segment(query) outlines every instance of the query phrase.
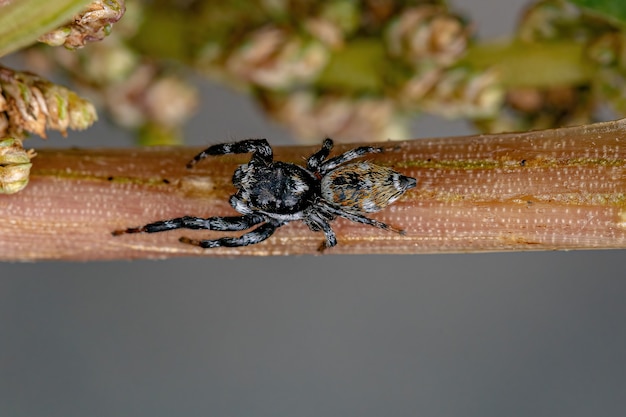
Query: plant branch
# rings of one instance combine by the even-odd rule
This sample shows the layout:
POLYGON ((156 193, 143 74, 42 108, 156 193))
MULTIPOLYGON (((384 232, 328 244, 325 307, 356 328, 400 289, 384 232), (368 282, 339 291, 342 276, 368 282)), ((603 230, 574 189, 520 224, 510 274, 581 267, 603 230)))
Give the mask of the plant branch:
MULTIPOLYGON (((418 179, 418 186, 393 205, 373 217, 405 229, 407 235, 400 235, 340 219, 332 222, 340 244, 325 254, 399 253, 403 254, 608 248, 626 248, 626 120, 577 127, 534 132, 419 140, 386 144, 390 151, 371 157, 373 162, 389 166, 418 179)), ((324 235, 310 231, 300 222, 288 224, 263 243, 242 248, 220 248, 205 250, 180 243, 178 237, 209 238, 221 236, 223 232, 182 230, 161 233, 111 236, 113 230, 141 225, 158 220, 188 215, 205 217, 236 214, 228 204, 228 196, 234 192, 230 177, 236 166, 249 160, 248 154, 207 159, 189 172, 184 165, 198 150, 187 148, 148 148, 135 150, 41 150, 33 162, 30 186, 18 194, 0 196, 0 259, 17 261, 42 259, 87 260, 213 256, 315 254, 324 235)), ((310 147, 276 148, 276 159, 299 163, 315 149, 310 147)), ((344 151, 349 145, 341 145, 335 152, 344 151)))
POLYGON ((468 53, 463 62, 477 69, 496 68, 505 87, 552 87, 562 85, 578 85, 586 83, 594 76, 593 66, 585 55, 585 45, 574 41, 568 41, 536 43, 513 42, 487 43, 479 44, 469 49, 468 53))

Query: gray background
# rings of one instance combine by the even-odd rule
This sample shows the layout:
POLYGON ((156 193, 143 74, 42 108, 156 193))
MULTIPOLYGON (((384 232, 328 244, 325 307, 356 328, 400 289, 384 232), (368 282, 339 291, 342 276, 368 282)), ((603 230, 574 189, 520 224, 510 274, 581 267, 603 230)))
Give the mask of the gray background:
MULTIPOLYGON (((626 283, 622 251, 427 256, 340 256, 149 261, 76 264, 60 263, 0 264, 0 417, 152 416, 623 416, 626 405, 626 283)), ((205 100, 200 114, 190 126, 190 143, 199 145, 224 139, 267 136, 275 143, 289 143, 288 133, 264 121, 252 104, 222 87, 202 84, 205 100)), ((479 25, 484 36, 507 34, 522 2, 473 1, 457 2, 479 25)), ((95 129, 103 139, 95 145, 92 131, 83 136, 72 133, 69 139, 53 138, 47 146, 128 146, 130 139, 102 123, 95 129)), ((415 137, 470 133, 463 123, 422 118, 415 122, 415 137)))

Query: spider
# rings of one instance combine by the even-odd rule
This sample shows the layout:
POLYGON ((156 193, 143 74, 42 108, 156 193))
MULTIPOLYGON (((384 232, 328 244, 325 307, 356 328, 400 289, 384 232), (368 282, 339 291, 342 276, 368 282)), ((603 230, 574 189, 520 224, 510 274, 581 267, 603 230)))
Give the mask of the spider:
POLYGON ((416 186, 416 179, 402 175, 392 169, 375 165, 367 161, 347 163, 368 154, 383 152, 383 148, 366 146, 355 148, 328 160, 334 142, 327 137, 320 149, 308 158, 306 168, 292 163, 273 161, 273 151, 266 139, 248 139, 237 142, 213 145, 198 154, 185 166, 189 169, 208 156, 252 153, 250 161, 238 167, 233 176, 232 182, 238 190, 229 200, 231 206, 242 216, 200 218, 187 216, 154 222, 143 226, 113 231, 114 236, 129 233, 153 233, 182 228, 227 231, 240 231, 260 225, 253 230, 238 237, 224 237, 212 240, 196 240, 181 236, 180 242, 207 248, 224 247, 239 247, 259 243, 270 237, 279 227, 296 220, 302 221, 313 231, 322 231, 326 237, 319 249, 331 248, 337 244, 336 236, 329 223, 338 217, 399 233, 404 232, 379 221, 366 217, 365 213, 378 212, 395 201, 408 190, 416 186))

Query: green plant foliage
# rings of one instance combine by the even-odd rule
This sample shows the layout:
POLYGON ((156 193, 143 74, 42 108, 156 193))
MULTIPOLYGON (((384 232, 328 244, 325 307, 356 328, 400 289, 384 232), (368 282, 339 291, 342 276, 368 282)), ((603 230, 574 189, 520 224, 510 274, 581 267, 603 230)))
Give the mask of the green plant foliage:
POLYGON ((0 6, 0 56, 13 52, 34 42, 40 36, 68 21, 72 16, 87 6, 91 2, 83 0, 17 0, 0 6))
POLYGON ((601 15, 606 18, 614 21, 617 20, 622 24, 626 24, 626 1, 622 0, 571 0, 571 2, 583 8, 588 9, 601 15))

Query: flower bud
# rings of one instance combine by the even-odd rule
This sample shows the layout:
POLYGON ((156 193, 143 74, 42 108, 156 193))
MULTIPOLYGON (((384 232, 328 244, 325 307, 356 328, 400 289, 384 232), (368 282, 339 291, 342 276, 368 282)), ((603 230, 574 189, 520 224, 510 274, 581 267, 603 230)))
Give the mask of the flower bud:
POLYGON ((24 150, 22 143, 19 139, 5 138, 0 141, 0 194, 11 194, 16 193, 23 189, 28 184, 31 165, 30 159, 34 156, 34 152, 24 150))
POLYGON ((70 23, 54 30, 40 37, 39 41, 47 44, 51 46, 64 46, 69 49, 74 49, 83 47, 88 42, 99 41, 110 34, 112 24, 118 21, 123 15, 125 11, 125 7, 124 0, 112 0, 102 1, 98 0, 93 2, 82 12, 74 17, 70 23))

